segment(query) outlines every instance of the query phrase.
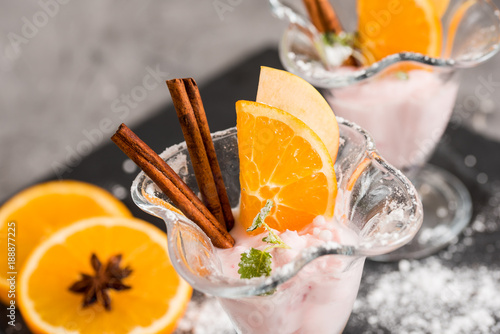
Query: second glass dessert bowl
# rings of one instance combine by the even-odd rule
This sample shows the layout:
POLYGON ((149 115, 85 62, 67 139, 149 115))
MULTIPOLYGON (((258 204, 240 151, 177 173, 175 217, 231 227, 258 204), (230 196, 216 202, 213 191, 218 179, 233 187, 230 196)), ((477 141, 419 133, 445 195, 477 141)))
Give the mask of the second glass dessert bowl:
MULTIPOLYGON (((370 136, 359 127, 338 117, 340 133, 340 145, 335 167, 339 189, 336 202, 335 215, 340 235, 346 234, 355 237, 341 238, 339 242, 326 242, 317 246, 303 249, 288 263, 272 271, 271 276, 251 279, 232 278, 223 272, 219 251, 197 225, 173 209, 168 199, 143 172, 138 175, 132 185, 132 198, 141 209, 164 220, 167 226, 169 254, 172 262, 178 273, 197 290, 216 296, 231 319, 238 333, 311 333, 326 334, 339 333, 343 330, 351 312, 358 290, 365 257, 386 254, 409 242, 417 232, 422 222, 422 210, 420 201, 413 186, 404 175, 380 157, 370 136)), ((238 207, 240 195, 238 151, 236 129, 232 128, 213 135, 213 140, 232 207, 238 207)), ((167 149, 161 156, 196 193, 198 189, 185 142, 167 149)))
MULTIPOLYGON (((469 222, 472 214, 472 202, 467 189, 457 178, 446 171, 426 163, 440 139, 451 117, 459 85, 459 69, 473 67, 496 55, 500 42, 500 21, 498 9, 488 0, 453 0, 441 19, 443 28, 443 43, 441 58, 432 58, 417 53, 405 52, 390 55, 366 67, 334 67, 326 65, 333 48, 324 43, 321 36, 307 18, 305 12, 300 10, 301 0, 270 0, 273 12, 280 18, 291 22, 280 43, 280 57, 284 68, 322 89, 335 114, 352 120, 371 133, 382 155, 409 177, 417 188, 424 204, 424 220, 421 231, 410 244, 394 253, 379 257, 380 260, 395 260, 403 258, 420 258, 434 253, 455 238, 469 222)), ((345 5, 337 0, 335 8, 344 9, 345 5)))

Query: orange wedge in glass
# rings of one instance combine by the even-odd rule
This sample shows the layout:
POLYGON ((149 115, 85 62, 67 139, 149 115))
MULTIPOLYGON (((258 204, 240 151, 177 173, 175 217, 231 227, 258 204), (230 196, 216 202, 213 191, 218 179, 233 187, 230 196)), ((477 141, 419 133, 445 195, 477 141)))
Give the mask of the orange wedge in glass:
POLYGON ((401 52, 414 52, 433 57, 439 57, 442 49, 442 27, 440 17, 433 0, 402 0, 398 1, 376 0, 359 0, 357 4, 358 18, 358 27, 360 48, 368 64, 378 61, 389 55, 401 52))
POLYGON ((138 219, 111 217, 96 217, 79 221, 58 231, 35 248, 27 260, 18 281, 18 302, 21 313, 32 332, 37 334, 46 333, 54 334, 61 333, 87 334, 108 333, 172 333, 178 321, 183 314, 190 299, 192 291, 191 287, 178 276, 169 260, 166 235, 160 230, 152 225, 138 219), (121 282, 131 288, 119 291, 109 288, 110 309, 106 310, 99 301, 83 307, 83 294, 70 291, 69 287, 82 278, 83 273, 94 277, 95 273, 90 260, 94 253, 105 268, 109 259, 117 255, 121 255, 121 264, 132 271, 121 282))
POLYGON ((316 216, 322 215, 330 219, 333 215, 337 186, 333 163, 327 148, 316 133, 298 118, 284 111, 261 103, 246 101, 237 101, 236 106, 239 156, 240 160, 240 179, 241 189, 240 222, 245 228, 249 227, 256 215, 269 199, 275 203, 266 221, 269 226, 280 231, 288 230, 300 230, 312 221, 316 216))
POLYGON ((7 272, 19 272, 29 254, 38 243, 59 229, 81 219, 96 216, 111 216, 132 217, 125 205, 106 191, 96 186, 87 183, 76 181, 54 181, 37 185, 20 192, 0 207, 0 244, 7 246, 9 242, 15 245, 15 267, 9 269, 7 256, 0 256, 0 300, 6 303, 10 301, 8 294, 7 272))

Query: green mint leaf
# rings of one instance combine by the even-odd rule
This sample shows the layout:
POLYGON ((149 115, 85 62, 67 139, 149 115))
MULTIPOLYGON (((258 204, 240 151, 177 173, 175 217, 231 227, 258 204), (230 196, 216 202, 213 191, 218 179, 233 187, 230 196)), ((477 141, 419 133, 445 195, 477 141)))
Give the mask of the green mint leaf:
POLYGON ((352 47, 354 45, 355 41, 355 34, 351 33, 341 32, 340 34, 336 34, 332 32, 328 32, 322 35, 323 41, 326 44, 332 46, 339 44, 339 45, 352 47))
POLYGON ((272 200, 267 200, 266 204, 265 205, 257 215, 254 219, 252 224, 247 230, 248 232, 253 231, 263 225, 265 219, 271 210, 273 206, 273 204, 272 200))
POLYGON ((268 236, 265 237, 261 240, 264 242, 272 244, 282 244, 283 242, 282 240, 273 233, 269 233, 268 236))
POLYGON ((408 80, 409 78, 409 74, 405 71, 397 71, 396 73, 396 77, 401 80, 408 80))
POLYGON ((240 274, 240 278, 245 279, 264 276, 269 276, 272 270, 272 255, 268 252, 274 248, 291 248, 283 242, 264 221, 270 212, 273 206, 273 202, 271 200, 267 200, 265 206, 262 208, 253 221, 252 225, 246 231, 253 231, 259 227, 263 227, 268 231, 268 235, 261 240, 272 245, 262 250, 260 250, 253 248, 241 254, 241 260, 240 260, 238 273, 240 274))
POLYGON ((271 267, 272 263, 271 259, 272 257, 270 253, 253 248, 250 249, 250 250, 241 254, 241 260, 240 260, 238 273, 240 274, 240 278, 245 279, 249 279, 254 277, 269 276, 271 272, 272 268, 271 267))
POLYGON ((263 241, 273 245, 272 246, 268 246, 264 251, 268 251, 274 248, 279 248, 290 249, 290 247, 278 236, 271 230, 269 228, 269 232, 268 236, 263 238, 262 241, 263 241))
POLYGON ((330 33, 326 33, 322 35, 322 39, 324 44, 332 46, 334 45, 334 40, 332 36, 334 34, 330 33))

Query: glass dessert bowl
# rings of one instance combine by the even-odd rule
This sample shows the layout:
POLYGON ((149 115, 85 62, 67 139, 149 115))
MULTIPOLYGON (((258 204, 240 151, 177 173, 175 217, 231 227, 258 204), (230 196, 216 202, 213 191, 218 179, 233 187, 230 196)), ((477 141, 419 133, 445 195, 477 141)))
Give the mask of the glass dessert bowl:
MULTIPOLYGON (((340 147, 335 165, 338 187, 334 219, 337 226, 338 236, 332 240, 298 250, 287 263, 274 268, 270 276, 250 279, 241 279, 227 273, 228 263, 223 263, 226 250, 216 249, 208 238, 197 225, 173 209, 168 199, 142 171, 136 178, 131 188, 133 201, 143 210, 164 220, 167 226, 169 255, 174 266, 180 275, 196 289, 217 297, 239 333, 339 333, 343 330, 351 312, 358 290, 365 257, 386 254, 409 242, 417 232, 422 222, 422 207, 414 187, 404 175, 380 157, 371 138, 360 127, 337 117, 340 131, 340 147)), ((212 136, 232 208, 238 208, 240 195, 238 151, 236 129, 232 128, 212 136)), ((160 155, 197 194, 198 188, 185 142, 169 148, 160 155)))
MULTIPOLYGON (((459 69, 474 67, 495 55, 500 44, 500 24, 499 11, 492 2, 485 0, 472 1, 464 0, 451 1, 441 18, 443 37, 442 47, 439 58, 433 58, 418 53, 406 52, 393 54, 366 66, 331 66, 333 47, 324 43, 321 35, 300 8, 301 0, 270 0, 273 12, 280 18, 290 22, 280 44, 280 58, 285 68, 316 86, 323 88, 323 93, 336 115, 350 119, 369 131, 382 155, 392 164, 403 171, 411 180, 417 188, 424 204, 424 220, 421 231, 410 244, 394 253, 377 258, 381 260, 394 260, 404 258, 419 258, 432 254, 452 241, 469 223, 472 213, 472 203, 468 191, 459 180, 448 172, 427 163, 448 124, 454 107, 459 84, 459 69)), ((338 1, 334 5, 343 11, 345 5, 338 1)), ((388 22, 378 22, 374 16, 374 23, 382 27, 388 22)), ((353 17, 345 16, 355 22, 353 17)))

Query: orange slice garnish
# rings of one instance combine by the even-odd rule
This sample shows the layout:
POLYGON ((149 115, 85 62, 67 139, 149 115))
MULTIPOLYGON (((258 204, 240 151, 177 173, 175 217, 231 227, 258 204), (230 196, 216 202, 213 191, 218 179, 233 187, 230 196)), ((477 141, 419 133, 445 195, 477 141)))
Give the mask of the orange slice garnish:
POLYGON ((169 259, 166 236, 162 231, 150 224, 135 218, 97 217, 79 221, 58 231, 35 248, 27 260, 19 279, 18 301, 20 310, 31 331, 35 333, 73 333, 77 334, 110 333, 169 333, 173 332, 189 301, 192 291, 191 287, 177 275, 169 259), (109 288, 110 310, 106 310, 98 301, 86 307, 82 307, 83 295, 69 290, 71 285, 82 278, 81 273, 92 275, 96 273, 89 261, 94 252, 104 265, 113 256, 120 254, 122 258, 121 263, 133 271, 121 281, 131 289, 116 291, 109 288))
MULTIPOLYGON (((0 209, 0 245, 6 245, 9 236, 14 240, 17 247, 15 251, 16 255, 15 267, 18 273, 32 249, 41 241, 59 229, 81 219, 96 216, 112 216, 131 217, 131 214, 124 204, 103 189, 87 183, 76 181, 54 181, 31 187, 17 194, 3 205, 0 209), (10 222, 14 222, 14 229, 8 230, 10 222), (9 232, 15 232, 14 234, 8 235, 9 232)), ((14 270, 8 270, 7 256, 2 256, 0 260, 0 300, 8 302, 8 285, 6 273, 14 270)))
POLYGON ((439 57, 442 49, 442 26, 439 13, 431 0, 402 0, 397 2, 382 0, 359 0, 357 5, 358 15, 358 27, 360 48, 368 64, 378 61, 389 55, 401 52, 416 52, 432 57, 439 57))
POLYGON ((284 111, 261 103, 239 100, 236 104, 241 191, 240 222, 246 229, 250 226, 255 216, 270 198, 274 202, 274 206, 266 221, 269 226, 278 230, 299 230, 311 222, 317 215, 323 215, 328 218, 332 217, 337 189, 336 179, 332 160, 326 147, 316 133, 298 118, 284 111))

